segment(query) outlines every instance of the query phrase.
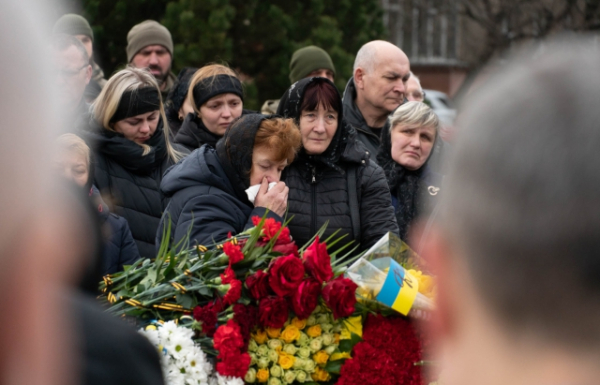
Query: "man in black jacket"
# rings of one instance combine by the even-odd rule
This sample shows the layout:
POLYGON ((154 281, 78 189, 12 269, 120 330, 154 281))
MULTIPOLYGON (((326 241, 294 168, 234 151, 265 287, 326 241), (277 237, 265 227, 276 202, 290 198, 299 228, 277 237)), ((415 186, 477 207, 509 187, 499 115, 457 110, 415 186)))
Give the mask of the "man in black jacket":
POLYGON ((369 151, 373 160, 377 153, 380 142, 380 136, 385 127, 388 126, 387 117, 405 100, 406 88, 406 82, 410 75, 410 66, 408 57, 400 48, 388 42, 382 41, 372 41, 362 46, 356 56, 354 65, 353 76, 349 81, 343 96, 344 108, 344 117, 358 132, 358 139, 363 142, 369 151))

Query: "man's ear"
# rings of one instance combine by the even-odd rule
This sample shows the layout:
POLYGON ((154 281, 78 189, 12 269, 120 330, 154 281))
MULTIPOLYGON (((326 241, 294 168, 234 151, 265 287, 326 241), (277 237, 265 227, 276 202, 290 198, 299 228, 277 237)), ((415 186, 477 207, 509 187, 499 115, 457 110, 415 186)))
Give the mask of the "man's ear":
POLYGON ((92 75, 93 70, 91 65, 87 65, 89 66, 86 69, 86 85, 90 82, 92 75))
POLYGON ((452 250, 442 229, 435 224, 428 226, 423 222, 414 225, 410 233, 410 240, 422 240, 419 245, 420 250, 415 250, 424 260, 424 262, 428 268, 427 272, 435 276, 436 284, 436 292, 435 303, 436 309, 431 320, 425 327, 430 328, 433 337, 439 341, 449 337, 454 333, 457 307, 456 299, 455 267, 452 262, 452 250), (426 230, 427 234, 423 234, 426 230))
POLYGON ((354 72, 353 77, 354 75, 354 79, 355 87, 359 89, 364 89, 364 82, 365 70, 360 67, 358 67, 354 72))

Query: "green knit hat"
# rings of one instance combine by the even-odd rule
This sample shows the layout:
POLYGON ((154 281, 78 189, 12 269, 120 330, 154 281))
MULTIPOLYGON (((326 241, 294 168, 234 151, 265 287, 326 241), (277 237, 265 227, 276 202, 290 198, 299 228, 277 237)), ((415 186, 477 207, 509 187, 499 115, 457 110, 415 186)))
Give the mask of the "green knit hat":
POLYGON ((94 38, 93 32, 87 20, 83 17, 79 15, 73 14, 65 14, 56 22, 54 26, 52 31, 54 35, 59 34, 65 34, 74 36, 77 35, 85 35, 91 38, 92 42, 94 38))
POLYGON ((335 74, 335 67, 328 53, 319 47, 313 46, 307 46, 296 51, 293 55, 290 64, 290 73, 289 77, 292 84, 305 77, 313 71, 319 69, 329 69, 335 74))
POLYGON ((161 45, 165 47, 173 57, 173 43, 171 34, 168 29, 159 23, 153 20, 147 20, 136 25, 128 32, 127 39, 128 44, 126 49, 128 62, 130 63, 135 55, 143 48, 150 45, 161 45))

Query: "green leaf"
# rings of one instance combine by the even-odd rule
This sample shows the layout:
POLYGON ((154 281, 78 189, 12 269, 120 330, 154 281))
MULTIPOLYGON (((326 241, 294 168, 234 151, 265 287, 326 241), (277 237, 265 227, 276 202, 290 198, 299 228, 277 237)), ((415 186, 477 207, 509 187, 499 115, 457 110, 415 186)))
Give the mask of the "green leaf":
POLYGON ((330 373, 339 374, 340 374, 341 368, 344 363, 346 359, 339 359, 341 360, 332 361, 328 361, 324 368, 324 370, 330 373))
POLYGON ((351 352, 354 347, 357 343, 362 341, 362 338, 356 334, 355 333, 351 333, 351 338, 349 339, 340 340, 340 342, 338 347, 341 352, 351 352))
POLYGON ((194 303, 193 299, 190 295, 181 293, 176 295, 176 301, 178 304, 183 306, 184 308, 189 309, 193 308, 193 303, 194 303))

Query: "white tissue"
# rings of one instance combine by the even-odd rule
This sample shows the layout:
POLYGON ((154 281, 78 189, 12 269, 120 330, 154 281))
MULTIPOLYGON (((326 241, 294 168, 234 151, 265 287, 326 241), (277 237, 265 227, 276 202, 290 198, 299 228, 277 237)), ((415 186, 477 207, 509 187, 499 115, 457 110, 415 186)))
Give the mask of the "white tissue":
MULTIPOLYGON (((258 184, 251 186, 247 189, 245 191, 248 197, 248 200, 252 203, 254 203, 256 197, 260 189, 261 185, 262 184, 258 184)), ((269 190, 278 183, 276 182, 270 182, 268 186, 268 190, 269 190)))

